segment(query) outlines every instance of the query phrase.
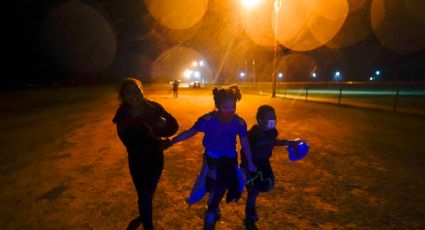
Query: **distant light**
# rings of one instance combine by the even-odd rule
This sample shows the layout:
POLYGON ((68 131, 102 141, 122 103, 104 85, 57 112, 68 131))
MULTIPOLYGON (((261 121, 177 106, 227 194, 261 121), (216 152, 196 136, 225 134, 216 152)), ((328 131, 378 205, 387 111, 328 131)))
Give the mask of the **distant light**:
POLYGON ((314 71, 312 74, 313 79, 314 78, 318 77, 317 76, 317 75, 314 71))
POLYGON ((245 76, 245 72, 241 72, 240 75, 241 78, 244 78, 245 76))
POLYGON ((185 78, 190 79, 191 76, 193 71, 189 69, 186 69, 183 74, 185 78))
POLYGON ((197 61, 193 61, 192 65, 195 67, 197 67, 198 64, 197 61))
POLYGON ((249 10, 253 8, 258 5, 261 1, 262 0, 241 0, 241 4, 247 9, 249 10))
POLYGON ((281 0, 275 0, 274 3, 274 8, 277 13, 280 9, 281 7, 281 0))
POLYGON ((376 70, 375 75, 379 76, 380 75, 380 71, 378 70, 376 70))
POLYGON ((334 75, 334 79, 337 81, 341 80, 342 79, 341 75, 342 75, 340 71, 336 71, 334 75))
POLYGON ((204 62, 203 61, 199 61, 199 65, 202 66, 204 66, 204 62))
POLYGON ((201 75, 199 71, 195 71, 194 74, 195 79, 196 78, 200 78, 201 75))
POLYGON ((373 79, 373 77, 370 77, 369 80, 372 81, 373 79))
POLYGON ((283 77, 283 73, 278 73, 278 77, 281 78, 283 77))

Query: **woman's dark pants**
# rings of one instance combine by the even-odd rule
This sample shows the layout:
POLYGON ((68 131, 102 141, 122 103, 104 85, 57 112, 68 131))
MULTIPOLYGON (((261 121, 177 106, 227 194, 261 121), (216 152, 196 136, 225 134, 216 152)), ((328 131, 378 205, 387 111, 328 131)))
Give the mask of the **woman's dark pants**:
POLYGON ((152 212, 152 204, 153 196, 162 173, 164 162, 163 155, 163 151, 155 151, 157 152, 143 153, 129 153, 129 165, 130 173, 138 195, 138 206, 141 220, 143 224, 145 230, 153 229, 152 212))

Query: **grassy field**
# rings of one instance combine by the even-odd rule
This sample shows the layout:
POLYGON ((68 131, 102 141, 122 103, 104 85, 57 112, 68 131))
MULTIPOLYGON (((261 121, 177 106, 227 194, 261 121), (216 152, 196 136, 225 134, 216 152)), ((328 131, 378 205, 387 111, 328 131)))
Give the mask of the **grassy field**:
MULTIPOLYGON (((308 85, 301 83, 277 83, 276 90, 276 96, 279 97, 301 100, 305 100, 328 103, 339 104, 346 106, 352 106, 356 107, 369 108, 406 113, 410 114, 425 115, 425 89, 423 83, 413 84, 399 88, 388 83, 380 83, 370 84, 370 82, 358 82, 352 85, 347 83, 340 86, 330 83, 321 83, 308 85), (400 95, 396 96, 398 88, 400 95), (341 93, 339 87, 341 87, 341 93)), ((256 88, 252 84, 244 84, 243 87, 253 93, 264 95, 271 95, 271 83, 258 83, 256 88)))
MULTIPOLYGON (((425 132, 425 117, 416 115, 353 107, 341 107, 336 105, 250 94, 244 94, 238 105, 238 114, 245 118, 249 126, 254 125, 256 108, 263 104, 270 104, 276 108, 278 119, 277 127, 281 138, 305 138, 310 144, 310 153, 304 160, 294 163, 289 162, 284 148, 276 148, 271 162, 276 175, 276 186, 271 192, 260 195, 258 201, 259 229, 425 229, 425 147, 423 143, 425 132)), ((137 215, 136 196, 128 171, 126 152, 119 140, 111 120, 118 105, 115 86, 84 87, 10 91, 0 93, 0 160, 0 229, 125 229, 129 221, 137 215)), ((165 152, 165 167, 154 201, 154 222, 157 229, 201 229, 206 199, 188 208, 185 202, 201 165, 202 135, 198 135, 189 140, 178 144, 165 152)), ((191 127, 198 117, 212 110, 214 106, 210 90, 200 89, 183 89, 178 98, 173 98, 168 87, 145 88, 147 97, 160 103, 178 119, 181 131, 191 127)), ((239 203, 221 204, 223 216, 216 229, 243 229, 245 193, 239 203)))

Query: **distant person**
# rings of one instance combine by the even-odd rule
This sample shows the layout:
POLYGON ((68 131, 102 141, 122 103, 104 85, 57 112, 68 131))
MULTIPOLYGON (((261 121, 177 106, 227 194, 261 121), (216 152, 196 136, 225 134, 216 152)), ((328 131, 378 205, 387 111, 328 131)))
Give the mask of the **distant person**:
POLYGON ((268 105, 263 105, 258 108, 256 115, 257 123, 248 132, 248 138, 250 145, 251 152, 247 156, 243 148, 241 154, 242 159, 241 162, 241 167, 247 176, 246 186, 248 193, 245 210, 246 221, 247 229, 256 229, 255 222, 259 220, 256 210, 256 199, 260 192, 268 192, 274 187, 275 181, 274 174, 269 159, 272 155, 273 146, 288 146, 289 141, 285 139, 277 139, 278 133, 277 129, 275 128, 276 122, 276 116, 274 108, 268 105), (253 173, 248 171, 251 157, 253 162, 257 167, 257 171, 253 173))
POLYGON ((179 81, 177 80, 175 80, 172 85, 172 88, 174 97, 176 97, 177 99, 178 95, 179 85, 179 81))
POLYGON ((251 160, 249 143, 247 137, 247 126, 245 120, 236 114, 236 102, 241 99, 241 94, 237 85, 226 89, 213 88, 213 92, 215 105, 217 109, 202 116, 197 120, 193 127, 188 130, 182 132, 171 140, 171 145, 176 143, 189 139, 199 132, 204 132, 203 144, 205 149, 203 167, 188 201, 190 205, 200 200, 207 190, 209 192, 208 207, 205 214, 204 229, 214 229, 216 221, 218 221, 221 215, 220 213, 219 204, 227 190, 226 202, 238 201, 244 188, 245 182, 242 174, 239 170, 237 157, 236 142, 236 137, 239 136, 241 145, 244 151, 247 167, 250 171, 255 171, 256 167, 251 160), (194 191, 199 190, 200 192, 194 191))
POLYGON ((129 170, 138 195, 138 207, 140 216, 129 223, 128 229, 134 229, 142 223, 145 230, 149 229, 153 229, 152 212, 152 199, 163 169, 163 151, 162 144, 164 144, 161 137, 167 137, 175 134, 178 129, 178 124, 175 118, 163 108, 160 104, 145 98, 142 89, 142 84, 138 79, 132 78, 127 78, 122 83, 119 92, 119 96, 121 103, 112 121, 116 124, 118 136, 127 149, 128 155, 129 170))

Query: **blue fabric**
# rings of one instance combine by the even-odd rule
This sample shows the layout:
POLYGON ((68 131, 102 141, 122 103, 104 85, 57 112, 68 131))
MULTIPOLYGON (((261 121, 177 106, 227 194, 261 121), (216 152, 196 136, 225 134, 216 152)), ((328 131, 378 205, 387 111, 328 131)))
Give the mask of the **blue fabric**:
POLYGON ((247 127, 246 123, 242 118, 235 114, 231 121, 226 123, 217 118, 217 112, 211 112, 199 118, 193 127, 200 132, 204 132, 203 145, 206 151, 205 151, 207 155, 214 158, 218 158, 223 156, 230 157, 234 157, 237 155, 236 146, 236 136, 245 137, 247 134, 247 127))
POLYGON ((197 202, 203 198, 203 197, 207 192, 206 184, 206 180, 209 170, 208 166, 204 158, 203 164, 199 174, 193 186, 189 197, 187 201, 189 205, 189 206, 197 202))
MULTIPOLYGON (((211 189, 211 183, 208 190, 208 179, 218 180, 219 175, 217 175, 217 170, 216 166, 211 167, 213 168, 208 167, 208 164, 205 155, 203 158, 203 163, 202 167, 192 188, 189 198, 188 197, 187 202, 190 206, 201 200, 208 191, 209 193, 211 189)), ((243 173, 236 163, 230 170, 234 170, 235 175, 236 183, 226 188, 228 191, 226 201, 228 202, 232 201, 237 202, 241 195, 245 186, 245 179, 243 173)), ((216 205, 221 201, 222 197, 221 196, 216 205)), ((221 183, 224 181, 220 181, 221 183)))

